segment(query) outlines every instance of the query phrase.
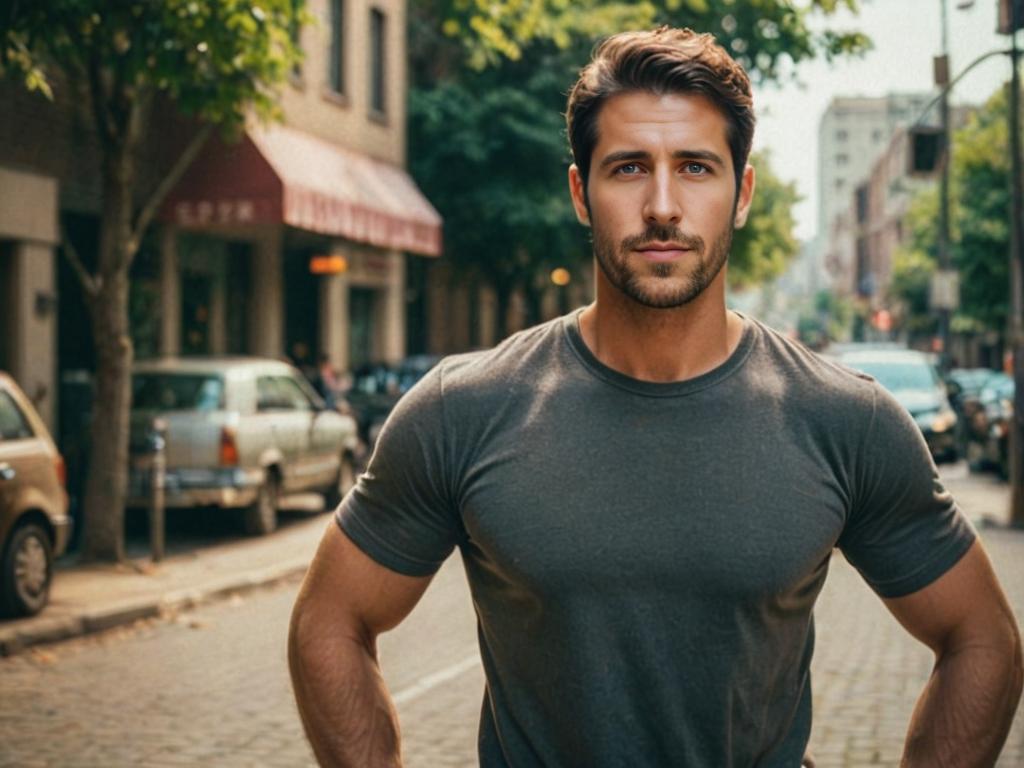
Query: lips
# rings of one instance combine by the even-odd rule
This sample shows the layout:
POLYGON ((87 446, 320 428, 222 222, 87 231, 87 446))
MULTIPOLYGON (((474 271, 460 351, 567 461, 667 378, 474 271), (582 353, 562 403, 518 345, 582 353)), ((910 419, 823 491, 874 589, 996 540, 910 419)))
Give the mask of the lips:
POLYGON ((648 243, 634 249, 638 253, 647 260, 660 262, 669 261, 681 258, 693 251, 693 249, 679 243, 672 242, 670 243, 648 243))

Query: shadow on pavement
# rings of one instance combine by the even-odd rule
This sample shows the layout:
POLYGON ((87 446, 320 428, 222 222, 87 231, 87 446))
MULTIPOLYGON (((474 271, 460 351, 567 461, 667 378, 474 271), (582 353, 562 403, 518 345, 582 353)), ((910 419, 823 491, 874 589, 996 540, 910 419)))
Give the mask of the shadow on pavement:
MULTIPOLYGON (((205 507, 166 510, 165 535, 165 558, 191 554, 205 548, 252 540, 243 531, 242 510, 205 507)), ((151 556, 148 513, 146 509, 131 508, 125 511, 125 550, 127 558, 133 560, 148 560, 151 556)), ((278 514, 278 530, 285 530, 324 511, 321 497, 313 493, 284 498, 278 514)), ((72 550, 56 561, 56 569, 70 568, 78 564, 80 550, 72 550)))

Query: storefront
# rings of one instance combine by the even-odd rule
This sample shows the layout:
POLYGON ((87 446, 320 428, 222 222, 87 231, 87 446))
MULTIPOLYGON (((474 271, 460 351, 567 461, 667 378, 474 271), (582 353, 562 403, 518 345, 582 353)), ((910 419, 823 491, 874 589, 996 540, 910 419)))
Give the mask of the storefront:
POLYGON ((441 249, 440 217, 403 170, 288 127, 252 127, 236 145, 212 140, 168 199, 163 210, 164 229, 160 247, 162 306, 179 308, 180 316, 165 312, 161 324, 161 353, 172 354, 236 352, 290 358, 297 364, 313 367, 322 354, 339 370, 351 370, 367 362, 395 362, 405 354, 405 255, 437 256, 441 249))

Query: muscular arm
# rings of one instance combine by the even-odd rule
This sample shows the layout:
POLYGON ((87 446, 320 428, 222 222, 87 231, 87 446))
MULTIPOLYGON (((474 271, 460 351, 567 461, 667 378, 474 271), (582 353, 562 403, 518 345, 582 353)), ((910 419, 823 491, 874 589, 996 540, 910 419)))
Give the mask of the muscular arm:
POLYGON ((1007 736, 1022 690, 1022 663, 1020 637, 1015 619, 981 544, 976 541, 958 564, 932 584, 910 595, 884 601, 889 609, 910 633, 930 647, 936 655, 932 674, 913 712, 901 764, 902 768, 979 768, 993 765, 1007 736))
POLYGON ((292 614, 288 645, 289 663, 299 714, 320 765, 359 768, 389 768, 401 765, 399 731, 396 713, 382 678, 376 656, 376 636, 398 624, 419 600, 431 579, 403 576, 379 565, 362 552, 332 523, 327 529, 303 583, 292 614))

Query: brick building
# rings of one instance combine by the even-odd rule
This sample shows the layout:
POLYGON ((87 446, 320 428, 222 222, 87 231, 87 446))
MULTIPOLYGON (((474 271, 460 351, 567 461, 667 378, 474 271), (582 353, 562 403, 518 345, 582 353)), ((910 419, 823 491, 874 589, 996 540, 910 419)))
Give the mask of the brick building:
MULTIPOLYGON (((212 139, 165 202, 158 225, 151 227, 132 268, 131 318, 137 358, 158 355, 240 353, 291 357, 310 364, 322 352, 341 370, 372 361, 397 361, 406 351, 406 261, 441 253, 441 219, 405 171, 406 23, 404 0, 310 0, 309 9, 319 21, 300 32, 305 61, 281 90, 282 124, 265 125, 252 121, 237 144, 212 139)), ((93 366, 88 321, 75 276, 59 252, 63 229, 87 263, 94 261, 98 238, 99 156, 88 110, 72 83, 58 83, 53 104, 13 82, 0 82, 0 285, 0 368, 9 370, 35 400, 44 418, 56 432, 61 384, 76 380, 93 366)), ((164 104, 140 157, 139 192, 153 189, 194 129, 164 104)))

